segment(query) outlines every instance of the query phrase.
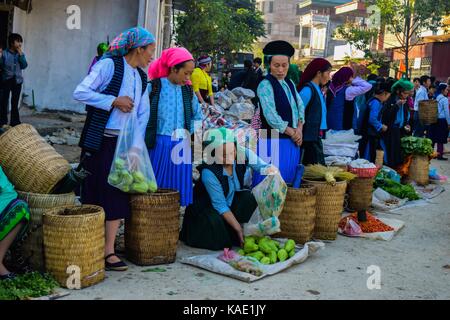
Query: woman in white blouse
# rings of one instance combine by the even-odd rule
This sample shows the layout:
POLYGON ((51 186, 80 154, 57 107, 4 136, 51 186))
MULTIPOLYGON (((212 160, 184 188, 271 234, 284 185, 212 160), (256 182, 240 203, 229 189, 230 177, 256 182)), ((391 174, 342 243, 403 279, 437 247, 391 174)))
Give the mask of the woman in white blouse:
POLYGON ((148 31, 142 28, 132 28, 119 35, 111 44, 108 53, 93 68, 91 72, 74 91, 74 99, 87 105, 87 118, 80 142, 82 150, 82 163, 84 168, 92 174, 83 182, 81 197, 82 203, 98 205, 104 208, 106 215, 106 231, 105 260, 107 270, 116 271, 125 271, 128 267, 115 253, 115 240, 121 219, 126 219, 130 216, 129 195, 109 185, 107 180, 113 159, 119 134, 124 126, 131 111, 136 112, 138 119, 138 128, 135 133, 137 138, 143 142, 150 111, 148 94, 146 94, 147 80, 145 73, 139 68, 147 68, 153 58, 156 46, 154 36, 148 31))

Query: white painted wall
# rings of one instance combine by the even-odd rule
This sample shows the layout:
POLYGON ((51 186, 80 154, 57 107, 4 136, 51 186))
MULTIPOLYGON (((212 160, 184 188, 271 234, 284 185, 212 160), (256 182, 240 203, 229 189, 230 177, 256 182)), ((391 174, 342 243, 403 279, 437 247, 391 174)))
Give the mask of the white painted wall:
POLYGON ((36 105, 40 108, 47 108, 57 110, 68 110, 80 112, 84 112, 84 106, 72 100, 72 94, 75 88, 87 74, 88 68, 93 58, 96 54, 96 48, 99 42, 106 41, 108 35, 111 40, 122 31, 138 24, 139 0, 33 0, 33 11, 29 14, 15 7, 14 26, 14 31, 22 34, 24 38, 24 49, 29 65, 24 74, 25 78, 24 91, 28 96, 24 101, 31 104, 31 91, 35 92, 36 105), (66 8, 74 4, 81 8, 81 30, 68 30, 66 26, 67 17, 66 8))

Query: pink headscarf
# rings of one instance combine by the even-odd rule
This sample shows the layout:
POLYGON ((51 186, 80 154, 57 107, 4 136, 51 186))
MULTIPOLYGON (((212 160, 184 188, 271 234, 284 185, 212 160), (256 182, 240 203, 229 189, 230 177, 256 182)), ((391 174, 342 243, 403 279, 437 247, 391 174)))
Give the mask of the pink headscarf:
POLYGON ((154 79, 162 78, 167 77, 170 73, 170 68, 176 65, 190 60, 194 60, 193 56, 187 49, 180 47, 175 47, 177 48, 172 48, 164 50, 160 58, 151 63, 149 70, 149 78, 153 80, 154 79))
POLYGON ((350 80, 350 78, 354 76, 354 71, 352 68, 348 67, 343 67, 340 69, 333 75, 331 84, 330 85, 330 89, 334 96, 336 96, 337 92, 344 87, 346 83, 350 80))

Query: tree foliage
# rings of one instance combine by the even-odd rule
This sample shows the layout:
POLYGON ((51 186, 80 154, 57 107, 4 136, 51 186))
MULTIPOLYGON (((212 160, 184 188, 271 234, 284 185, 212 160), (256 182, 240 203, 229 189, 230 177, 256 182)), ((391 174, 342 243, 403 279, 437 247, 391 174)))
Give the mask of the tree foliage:
POLYGON ((265 35, 265 27, 261 12, 256 9, 254 0, 184 0, 185 12, 179 15, 176 20, 176 43, 185 47, 196 55, 205 54, 221 55, 230 56, 232 52, 237 52, 245 50, 252 50, 252 46, 256 39, 265 35))

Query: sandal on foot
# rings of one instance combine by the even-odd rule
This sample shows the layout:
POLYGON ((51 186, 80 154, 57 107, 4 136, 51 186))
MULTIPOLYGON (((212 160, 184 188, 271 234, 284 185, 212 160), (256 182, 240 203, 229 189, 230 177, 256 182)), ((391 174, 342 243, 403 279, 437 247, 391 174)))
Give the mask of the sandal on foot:
POLYGON ((105 269, 108 271, 120 271, 120 272, 129 270, 128 269, 128 266, 122 261, 121 261, 114 263, 109 263, 107 260, 112 257, 114 256, 119 257, 114 253, 105 257, 105 269))

